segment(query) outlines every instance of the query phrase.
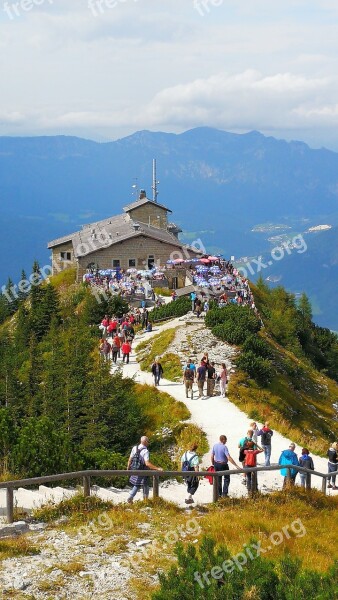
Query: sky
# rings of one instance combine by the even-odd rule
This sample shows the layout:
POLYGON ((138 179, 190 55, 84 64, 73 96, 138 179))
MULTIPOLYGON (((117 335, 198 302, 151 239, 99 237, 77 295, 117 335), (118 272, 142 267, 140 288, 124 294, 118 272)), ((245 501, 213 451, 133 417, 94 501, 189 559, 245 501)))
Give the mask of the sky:
POLYGON ((328 147, 338 152, 338 0, 0 0, 0 135, 22 136, 31 135, 75 135, 101 141, 114 140, 144 129, 177 133, 199 126, 208 126, 239 133, 254 130, 279 138, 303 140, 313 147, 328 147))

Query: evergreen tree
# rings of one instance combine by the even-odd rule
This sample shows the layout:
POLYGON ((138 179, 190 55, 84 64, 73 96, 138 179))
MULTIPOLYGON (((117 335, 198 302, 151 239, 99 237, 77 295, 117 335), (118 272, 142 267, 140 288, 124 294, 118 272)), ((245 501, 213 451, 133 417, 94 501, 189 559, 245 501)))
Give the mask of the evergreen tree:
POLYGON ((29 286, 26 286, 27 278, 27 276, 24 270, 22 270, 21 275, 21 290, 19 286, 18 291, 18 295, 19 301, 20 303, 24 301, 25 301, 29 294, 29 290, 28 288, 26 292, 25 289, 29 286))

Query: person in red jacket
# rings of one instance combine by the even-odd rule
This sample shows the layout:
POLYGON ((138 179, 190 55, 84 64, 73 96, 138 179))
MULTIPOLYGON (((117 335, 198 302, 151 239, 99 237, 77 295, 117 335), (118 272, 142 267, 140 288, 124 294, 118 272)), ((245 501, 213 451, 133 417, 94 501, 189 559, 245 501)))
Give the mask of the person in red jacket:
POLYGON ((122 349, 121 347, 123 357, 123 361, 124 363, 126 358, 127 365, 129 362, 129 355, 131 351, 131 345, 129 341, 125 341, 122 345, 122 349))
MULTIPOLYGON (((263 449, 255 449, 255 443, 252 441, 247 441, 246 445, 246 449, 244 449, 244 467, 257 467, 257 454, 263 452, 263 449)), ((247 472, 246 476, 247 488, 249 494, 254 491, 253 486, 253 472, 247 472)))

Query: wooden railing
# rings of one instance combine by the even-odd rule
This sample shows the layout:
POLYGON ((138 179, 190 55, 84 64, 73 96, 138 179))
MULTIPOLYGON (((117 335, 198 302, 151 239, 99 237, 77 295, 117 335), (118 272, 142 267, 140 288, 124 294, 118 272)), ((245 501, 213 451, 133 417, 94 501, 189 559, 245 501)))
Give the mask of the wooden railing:
MULTIPOLYGON (((132 475, 142 476, 146 475, 153 478, 153 498, 159 498, 159 480, 163 477, 170 477, 174 478, 178 477, 187 476, 187 474, 180 471, 108 470, 88 470, 80 471, 5 482, 0 482, 0 489, 6 489, 6 514, 8 523, 13 523, 14 517, 14 490, 25 486, 27 487, 62 481, 82 479, 83 489, 83 493, 85 497, 90 496, 91 490, 91 479, 98 477, 109 478, 117 476, 124 476, 129 477, 132 475)), ((219 497, 218 488, 218 478, 227 475, 235 475, 249 472, 253 472, 252 491, 257 491, 257 473, 269 471, 277 471, 282 468, 288 471, 287 479, 291 484, 291 469, 308 474, 306 489, 311 489, 311 477, 316 476, 322 478, 322 492, 326 495, 326 482, 329 477, 338 476, 338 471, 331 473, 321 473, 316 471, 293 465, 274 465, 268 467, 266 466, 237 469, 214 472, 203 471, 191 472, 191 475, 201 478, 207 476, 213 478, 212 493, 212 502, 216 502, 219 497)))

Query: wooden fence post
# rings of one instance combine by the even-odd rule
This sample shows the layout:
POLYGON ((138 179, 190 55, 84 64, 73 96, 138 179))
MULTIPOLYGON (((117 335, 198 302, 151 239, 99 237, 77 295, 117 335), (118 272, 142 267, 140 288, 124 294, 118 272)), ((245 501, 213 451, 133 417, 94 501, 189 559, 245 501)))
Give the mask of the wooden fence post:
POLYGON ((257 472, 255 471, 253 472, 252 473, 252 492, 257 492, 258 488, 257 472))
POLYGON ((14 493, 13 488, 9 487, 8 487, 6 491, 6 509, 7 523, 12 524, 14 520, 14 493))
POLYGON ((84 477, 83 475, 83 493, 84 497, 90 497, 91 492, 90 485, 90 477, 89 475, 85 475, 84 477))
POLYGON ((217 502, 219 497, 219 486, 218 488, 219 480, 219 475, 215 473, 215 475, 213 478, 213 502, 217 502))
POLYGON ((326 477, 323 477, 322 480, 322 492, 325 496, 326 494, 326 477))
POLYGON ((159 496, 159 476, 155 475, 153 475, 153 499, 157 499, 159 496))
POLYGON ((307 474, 306 479, 306 489, 309 490, 311 489, 311 474, 307 474))

